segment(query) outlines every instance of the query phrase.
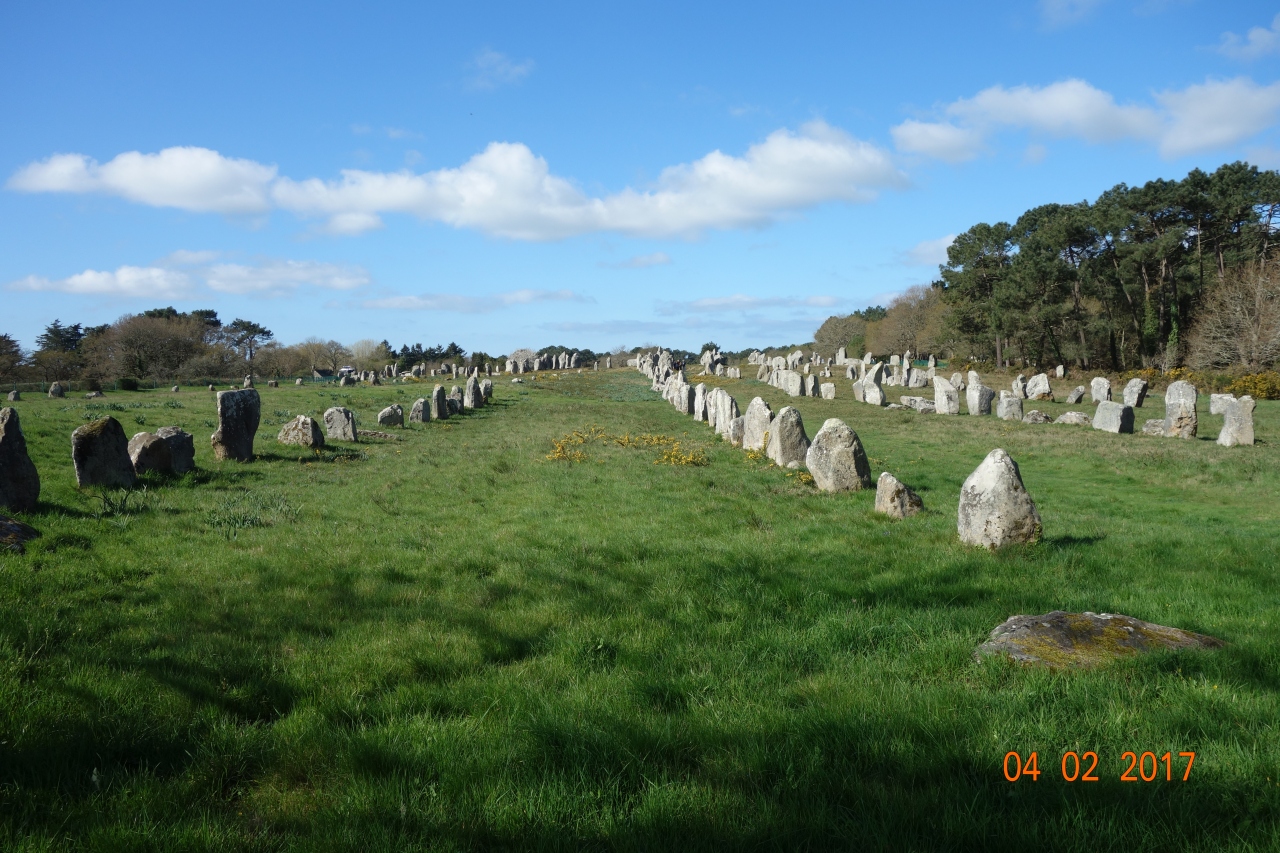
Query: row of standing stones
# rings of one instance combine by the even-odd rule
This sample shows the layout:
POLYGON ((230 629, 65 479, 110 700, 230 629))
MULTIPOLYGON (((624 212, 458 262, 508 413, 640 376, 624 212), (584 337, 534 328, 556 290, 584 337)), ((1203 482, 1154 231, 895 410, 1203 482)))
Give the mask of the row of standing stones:
MULTIPOLYGON (((176 426, 161 427, 155 433, 141 432, 128 439, 121 424, 114 417, 104 417, 81 426, 72 432, 72 462, 78 486, 133 487, 140 475, 150 472, 179 475, 194 469, 194 437, 176 426)), ((40 493, 40 476, 28 453, 17 410, 11 407, 0 408, 0 506, 21 512, 35 509, 40 493)), ((217 428, 210 438, 216 460, 250 461, 253 457, 253 447, 261 416, 261 399, 255 388, 251 387, 217 393, 217 428)), ((330 439, 353 442, 360 440, 353 411, 343 407, 332 407, 323 414, 324 430, 310 417, 303 414, 283 425, 277 436, 278 443, 319 449, 330 439)), ((447 395, 442 385, 436 385, 430 398, 421 398, 412 405, 409 421, 445 420, 451 415, 484 406, 492 396, 493 382, 471 375, 462 389, 455 386, 447 395)), ((404 426, 403 409, 397 404, 384 408, 377 417, 380 426, 404 426)))
MULTIPOLYGON (((682 413, 709 424, 723 439, 750 452, 761 452, 777 466, 790 469, 806 468, 818 489, 829 492, 856 491, 871 487, 871 474, 867 456, 857 433, 839 418, 828 419, 810 441, 799 411, 788 405, 775 415, 765 400, 756 396, 741 415, 736 400, 722 388, 690 385, 682 371, 673 370, 670 352, 660 350, 640 357, 636 367, 653 381, 652 387, 682 413)), ((963 542, 993 549, 1016 542, 1033 543, 1041 537, 1042 524, 1035 505, 1022 482, 1017 464, 1001 449, 994 449, 962 485, 957 532, 963 542)), ((876 485, 875 510, 902 519, 923 509, 922 498, 888 472, 882 472, 876 485)))

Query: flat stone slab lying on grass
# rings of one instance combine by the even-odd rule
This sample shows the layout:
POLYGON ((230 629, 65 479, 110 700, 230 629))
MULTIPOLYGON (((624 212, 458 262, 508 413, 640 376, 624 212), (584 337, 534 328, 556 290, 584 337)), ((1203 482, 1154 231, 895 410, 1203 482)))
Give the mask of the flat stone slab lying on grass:
POLYGON ((974 659, 1003 654, 1020 663, 1058 668, 1090 668, 1118 659, 1161 649, 1200 649, 1221 647, 1225 642, 1213 637, 1147 622, 1121 614, 1070 613, 1062 611, 1053 611, 1047 614, 1013 616, 994 629, 987 640, 976 649, 974 659))
POLYGON ((0 514, 0 550, 8 550, 20 554, 24 553, 26 542, 39 537, 40 533, 29 525, 0 514))
POLYGON ((1083 412, 1070 411, 1065 413, 1057 418, 1053 423, 1060 424, 1090 426, 1092 422, 1092 418, 1083 412))
POLYGON ((399 436, 385 432, 361 429, 356 431, 358 438, 372 438, 397 441, 401 440, 399 436))

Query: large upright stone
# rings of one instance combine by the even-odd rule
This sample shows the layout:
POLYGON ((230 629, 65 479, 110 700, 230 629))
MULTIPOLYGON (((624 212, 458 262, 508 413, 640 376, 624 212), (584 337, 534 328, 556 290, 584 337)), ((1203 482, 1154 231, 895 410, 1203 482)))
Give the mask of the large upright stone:
POLYGON ((888 472, 882 472, 878 480, 874 507, 875 511, 888 515, 893 518, 902 519, 916 514, 923 509, 922 498, 888 472))
POLYGON ((1080 404, 1083 400, 1086 392, 1085 386, 1078 386, 1071 391, 1066 399, 1066 403, 1070 405, 1080 404))
POLYGON ((491 379, 486 378, 486 379, 480 381, 479 386, 482 398, 485 403, 491 400, 494 386, 491 379))
POLYGON ((715 395, 714 405, 716 406, 716 419, 715 428, 717 433, 728 441, 730 437, 731 422, 741 414, 734 398, 722 389, 717 389, 720 393, 715 395))
POLYGON ((472 375, 466 381, 462 400, 464 409, 475 409, 483 406, 483 397, 480 388, 479 382, 476 376, 472 375))
POLYGON ((935 376, 933 380, 935 392, 935 410, 937 414, 950 415, 959 415, 959 395, 953 384, 941 376, 935 376))
POLYGON ((48 397, 53 398, 63 398, 65 395, 65 391, 60 383, 54 382, 50 387, 48 391, 48 397))
POLYGON ((217 392, 218 429, 210 436, 215 458, 221 460, 250 461, 253 456, 253 443, 260 420, 261 403, 256 389, 248 389, 217 392))
POLYGON ((450 410, 448 404, 448 396, 442 385, 436 385, 433 390, 429 402, 430 414, 431 420, 442 420, 449 418, 450 410))
POLYGON ((827 420, 815 436, 806 453, 805 465, 819 490, 830 492, 843 491, 855 491, 871 487, 869 464, 865 452, 856 433, 840 419, 833 418, 827 420))
POLYGON ((16 389, 9 391, 7 396, 7 400, 11 402, 16 402, 21 400, 21 396, 20 392, 16 389))
POLYGON ((819 387, 819 395, 822 399, 831 400, 836 399, 836 385, 833 383, 821 383, 819 387))
POLYGON ((1012 392, 1002 391, 1000 399, 997 404, 997 418, 1008 421, 1021 421, 1023 416, 1022 398, 1012 392))
POLYGON ((800 413, 795 408, 787 406, 780 411, 771 424, 769 439, 766 451, 767 457, 780 467, 789 468, 798 468, 803 465, 810 443, 804 428, 800 413))
POLYGON ((354 415, 350 410, 343 407, 332 407, 325 411, 323 418, 325 424, 327 438, 353 442, 358 440, 358 435, 354 415))
POLYGON ((194 444, 194 437, 177 426, 166 426, 158 429, 155 434, 167 443, 169 447, 172 470, 174 474, 182 474, 195 469, 194 458, 195 451, 194 444))
POLYGON ((1111 400, 1111 384, 1109 379, 1105 377, 1095 377, 1090 384, 1091 402, 1098 403, 1111 400))
POLYGON ((139 476, 149 472, 155 472, 164 474, 173 473, 172 454, 168 443, 158 435, 141 431, 128 441, 128 451, 135 473, 139 476))
POLYGON ((1188 382, 1180 380, 1170 384, 1165 394, 1166 412, 1164 422, 1164 433, 1166 437, 1189 439, 1195 438, 1197 433, 1197 389, 1188 382))
POLYGON ((740 447, 745 433, 745 416, 740 415, 730 420, 728 429, 724 436, 732 445, 740 447))
POLYGON ((1224 417, 1224 424, 1217 440, 1218 444, 1227 447, 1243 445, 1249 446, 1254 444, 1253 414, 1256 404, 1251 396, 1245 395, 1228 403, 1224 417))
POLYGON ((1024 375, 1020 374, 1012 381, 1012 393, 1020 399, 1027 399, 1028 395, 1027 390, 1027 384, 1024 375))
POLYGON ((966 401, 968 414, 972 416, 983 416, 992 414, 992 404, 995 398, 995 390, 984 385, 976 378, 977 374, 971 372, 969 382, 966 389, 966 401))
POLYGON ((409 422, 415 422, 424 423, 428 421, 430 417, 426 398, 418 398, 412 405, 408 418, 409 422))
POLYGON ((403 411, 401 406, 397 404, 393 404, 380 411, 377 417, 377 421, 380 426, 385 426, 404 427, 403 411))
POLYGON ((869 404, 882 407, 887 405, 887 398, 881 384, 884 365, 877 362, 870 368, 862 381, 864 401, 869 404))
POLYGON ((1027 397, 1032 400, 1045 401, 1053 401, 1054 397, 1048 375, 1043 372, 1032 377, 1028 382, 1025 389, 1027 397))
POLYGON ((959 392, 965 391, 967 387, 965 380, 964 374, 957 372, 952 375, 950 381, 954 388, 959 392))
POLYGON ((301 446, 315 449, 322 448, 325 443, 324 434, 315 420, 306 415, 300 415, 286 423, 279 432, 277 438, 278 442, 285 445, 301 446))
POLYGON ((1227 393, 1210 394, 1210 401, 1209 410, 1211 415, 1225 415, 1230 404, 1236 399, 1234 395, 1227 393))
POLYGON ((120 423, 111 416, 80 426, 72 434, 72 458, 78 486, 133 487, 136 482, 136 476, 129 453, 128 440, 120 423))
POLYGON ((1124 404, 1134 408, 1142 407, 1144 401, 1149 387, 1147 381, 1139 377, 1135 377, 1128 382, 1123 390, 1123 400, 1124 404))
POLYGON ((744 450, 763 451, 773 418, 773 414, 768 404, 761 397, 756 397, 750 402, 744 417, 744 434, 742 444, 744 450))
POLYGON ((1132 407, 1113 401, 1104 401, 1099 403, 1095 412, 1092 425, 1094 429, 1120 434, 1133 434, 1135 417, 1132 407))
POLYGON ((16 511, 24 512, 35 508, 40 494, 40 481, 37 469, 28 454, 17 411, 11 407, 0 408, 0 505, 16 511))
POLYGON ((708 392, 707 386, 703 383, 699 383, 694 389, 694 393, 691 414, 694 419, 701 422, 708 422, 707 402, 708 392))
POLYGON ((961 541, 973 545, 994 549, 1013 543, 1029 543, 1038 541, 1042 532, 1042 524, 1034 503, 1024 487, 1017 464, 1004 450, 997 448, 991 452, 962 485, 958 511, 958 531, 961 541))

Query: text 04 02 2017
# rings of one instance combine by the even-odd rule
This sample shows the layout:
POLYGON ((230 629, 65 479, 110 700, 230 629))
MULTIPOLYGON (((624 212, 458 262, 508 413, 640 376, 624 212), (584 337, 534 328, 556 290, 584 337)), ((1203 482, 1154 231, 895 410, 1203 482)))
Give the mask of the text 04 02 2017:
MULTIPOLYGON (((1182 750, 1175 755, 1170 750, 1163 753, 1126 751, 1121 754, 1121 767, 1117 778, 1122 782, 1188 781, 1196 753, 1182 750)), ((1097 752, 1091 750, 1086 752, 1067 751, 1062 754, 1059 768, 1062 780, 1068 782, 1096 782, 1102 780, 1098 773, 1099 758, 1097 752)), ((1002 770, 1006 781, 1013 782, 1028 780, 1034 782, 1039 781, 1040 773, 1038 751, 1031 751, 1025 759, 1016 751, 1009 751, 1004 758, 1002 770)))

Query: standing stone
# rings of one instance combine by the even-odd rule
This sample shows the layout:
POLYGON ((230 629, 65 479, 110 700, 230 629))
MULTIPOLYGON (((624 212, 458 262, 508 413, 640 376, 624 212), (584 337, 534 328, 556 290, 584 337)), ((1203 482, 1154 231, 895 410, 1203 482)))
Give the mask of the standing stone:
POLYGON ((1066 400, 1066 403, 1072 405, 1078 404, 1083 401, 1086 391, 1085 386, 1078 386, 1070 392, 1066 400))
POLYGON ((377 421, 380 426, 392 426, 403 427, 404 423, 402 407, 397 404, 393 404, 380 411, 377 417, 377 421))
POLYGON ((903 519, 916 514, 924 508, 921 497, 907 487, 888 472, 882 472, 878 480, 874 507, 875 511, 897 519, 903 519))
POLYGON ((764 451, 766 442, 766 436, 769 432, 773 416, 770 406, 761 398, 756 396, 750 403, 744 416, 744 432, 742 444, 744 450, 764 451))
POLYGON ((130 459, 135 473, 140 476, 151 471, 162 473, 172 473, 172 456, 168 442, 157 435, 147 432, 140 432, 130 439, 127 446, 130 459))
POLYGON ((216 388, 213 384, 209 384, 207 390, 211 392, 215 392, 216 388))
POLYGON ((1128 382, 1123 390, 1123 400, 1124 404, 1134 408, 1142 407, 1144 401, 1149 387, 1147 381, 1141 378, 1135 377, 1128 382))
POLYGON ((1042 534, 1042 524, 1034 503, 1024 487, 1017 464, 1003 449, 994 449, 963 484, 958 508, 958 533, 962 542, 995 550, 1010 543, 1035 543, 1042 534))
POLYGON ((1064 365, 1058 365, 1055 370, 1056 378, 1065 378, 1066 373, 1066 369, 1064 365))
POLYGON ((1166 412, 1164 423, 1164 433, 1166 437, 1189 439, 1195 438, 1197 433, 1197 389, 1188 382, 1180 380, 1170 384, 1165 394, 1166 412))
POLYGON ((806 453, 805 464, 819 490, 828 492, 845 491, 856 491, 870 487, 871 483, 868 460, 859 438, 855 432, 840 419, 833 418, 827 420, 815 436, 806 453))
POLYGON ((1251 447, 1254 443, 1253 414, 1256 404, 1251 396, 1246 395, 1230 402, 1225 413, 1224 424, 1217 440, 1217 444, 1227 447, 1243 445, 1251 447))
POLYGON ((1023 417, 1022 422, 1025 424, 1048 424, 1054 421, 1049 415, 1037 410, 1031 410, 1023 417))
POLYGON ((136 482, 136 476, 129 453, 128 440, 120 423, 110 416, 78 427, 72 434, 72 456, 78 486, 133 487, 136 482))
POLYGON ((468 378, 465 384, 462 400, 464 409, 475 409, 483 406, 483 399, 477 378, 473 375, 468 378))
POLYGON ((834 383, 823 383, 819 386, 821 398, 831 400, 836 398, 836 387, 834 383))
POLYGON ((731 422, 741 414, 739 410, 735 399, 723 389, 715 389, 720 392, 715 395, 716 416, 715 431, 728 441, 731 422))
POLYGON ((172 473, 180 475, 195 469, 194 459, 195 451, 193 436, 176 426, 165 426, 157 430, 155 434, 166 442, 169 446, 172 473))
POLYGON ((277 440, 281 444, 307 447, 312 448, 322 448, 325 443, 324 435, 316 421, 308 416, 304 415, 299 416, 285 424, 278 433, 277 440))
POLYGON ((866 402, 863 380, 860 379, 852 383, 852 389, 854 400, 858 402, 866 402))
POLYGON ((218 429, 211 437, 215 458, 221 460, 250 461, 253 455, 253 443, 260 420, 261 403, 257 390, 250 389, 217 392, 218 429))
POLYGON ((1234 395, 1227 393, 1211 394, 1209 409, 1211 415, 1225 415, 1230 404, 1236 399, 1234 395))
POLYGON ((479 383, 482 400, 486 403, 491 400, 493 391, 493 383, 491 379, 486 378, 479 383))
POLYGON ((180 391, 180 386, 176 385, 173 385, 171 391, 172 389, 172 393, 179 393, 180 391))
POLYGON ((16 402, 21 400, 21 395, 19 391, 15 389, 8 393, 7 397, 8 401, 12 402, 16 402))
POLYGON ((694 393, 693 404, 691 414, 696 421, 703 422, 707 422, 708 418, 707 405, 707 399, 708 393, 706 384, 700 383, 694 388, 694 393))
POLYGON ((933 381, 935 392, 935 410, 937 414, 950 415, 959 415, 959 396, 954 386, 946 379, 935 375, 933 381))
POLYGON ((20 427, 18 412, 11 407, 0 408, 0 506, 22 512, 34 509, 39 498, 40 482, 37 469, 28 454, 24 435, 20 427))
POLYGON ((977 374, 971 372, 969 383, 966 389, 966 401, 968 414, 972 416, 985 416, 992 414, 992 404, 995 398, 995 390, 988 387, 975 378, 977 374))
POLYGON ((1134 429, 1134 413, 1132 407, 1113 401, 1104 401, 1099 403, 1094 415, 1092 425, 1094 429, 1120 434, 1132 434, 1134 429))
POLYGON ((1109 379, 1105 377, 1096 377, 1091 381, 1090 388, 1092 402, 1097 403, 1111 400, 1111 384, 1109 379))
POLYGON ((1030 381, 1027 383, 1025 391, 1029 399, 1041 401, 1053 401, 1054 399, 1048 375, 1043 372, 1032 377, 1030 381))
POLYGON ((1022 399, 1011 392, 1002 391, 996 412, 998 418, 1008 421, 1021 421, 1023 416, 1022 399))
POLYGON ((952 375, 950 380, 952 385, 956 390, 958 392, 965 391, 967 386, 965 381, 964 374, 957 372, 952 375))
POLYGON ((426 398, 419 398, 413 404, 408 418, 409 422, 415 422, 424 423, 429 420, 429 410, 426 398))
POLYGON ((1012 381, 1012 393, 1019 399, 1027 399, 1027 395, 1026 381, 1024 375, 1020 374, 1012 381))
POLYGON ((884 364, 880 363, 875 363, 862 381, 865 402, 869 404, 884 407, 887 403, 887 399, 881 383, 884 364))
POLYGON ((1163 437, 1164 433, 1164 423, 1163 419, 1146 419, 1141 430, 1142 434, 1157 437, 1163 437))
POLYGON ((725 436, 732 445, 740 447, 745 433, 745 416, 740 415, 730 420, 729 427, 725 436))
POLYGON ((799 468, 804 462, 810 443, 804 428, 800 413, 795 408, 788 406, 782 409, 772 423, 766 453, 767 457, 780 467, 789 468, 799 468))
POLYGON ((448 404, 448 398, 442 385, 436 385, 429 400, 430 416, 432 420, 442 420, 449 418, 450 410, 448 404))
POLYGON ((243 388, 247 389, 254 387, 252 375, 245 375, 243 382, 243 388))
POLYGON ((350 410, 344 407, 332 407, 325 411, 323 418, 325 424, 327 438, 353 442, 358 441, 358 435, 354 415, 350 410))
POLYGON ((48 391, 48 397, 53 398, 61 398, 65 396, 65 392, 60 383, 55 382, 50 387, 48 391))

